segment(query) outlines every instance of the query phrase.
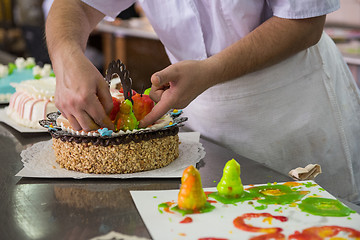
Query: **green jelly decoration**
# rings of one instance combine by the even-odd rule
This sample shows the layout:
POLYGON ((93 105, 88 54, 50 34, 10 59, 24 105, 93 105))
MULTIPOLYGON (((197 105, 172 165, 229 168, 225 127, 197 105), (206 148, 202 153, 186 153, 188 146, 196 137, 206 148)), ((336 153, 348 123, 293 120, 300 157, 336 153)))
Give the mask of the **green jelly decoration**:
POLYGON ((35 67, 37 65, 33 64, 29 64, 25 66, 25 69, 31 69, 35 67))
POLYGON ((321 216, 340 217, 349 216, 353 211, 349 208, 345 206, 339 201, 335 199, 322 198, 314 197, 310 197, 303 200, 302 201, 298 206, 302 211, 315 215, 321 216))
POLYGON ((9 63, 8 66, 8 73, 9 75, 12 74, 17 67, 16 66, 14 63, 9 63))
POLYGON ((131 131, 138 128, 139 123, 136 118, 132 110, 132 103, 127 98, 125 101, 120 104, 120 109, 116 117, 115 121, 116 125, 115 124, 116 130, 120 130, 127 131, 127 130, 131 131))
POLYGON ((223 175, 220 181, 217 186, 217 188, 219 195, 228 198, 238 198, 242 196, 244 192, 244 189, 241 181, 240 174, 240 164, 233 159, 229 161, 228 161, 225 166, 223 170, 223 175))
POLYGON ((143 94, 145 95, 149 95, 151 90, 151 88, 147 88, 144 92, 143 94))

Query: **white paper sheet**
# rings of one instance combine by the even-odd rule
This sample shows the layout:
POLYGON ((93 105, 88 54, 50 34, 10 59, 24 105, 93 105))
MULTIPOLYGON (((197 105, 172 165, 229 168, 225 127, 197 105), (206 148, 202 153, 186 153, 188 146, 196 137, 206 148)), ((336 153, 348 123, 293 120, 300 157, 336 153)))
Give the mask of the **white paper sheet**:
POLYGON ((25 150, 21 154, 23 164, 24 162, 24 167, 16 176, 26 177, 57 178, 79 178, 77 179, 86 178, 177 178, 182 176, 182 173, 185 168, 190 165, 196 165, 205 155, 204 149, 199 141, 200 135, 198 132, 190 132, 188 133, 179 133, 179 138, 181 143, 179 146, 179 157, 166 167, 154 170, 129 174, 89 174, 67 170, 58 165, 55 160, 55 155, 52 146, 52 140, 37 143, 25 150))
MULTIPOLYGON (((233 204, 211 203, 215 208, 212 212, 197 214, 193 214, 182 216, 179 212, 170 213, 163 211, 163 214, 159 210, 158 205, 162 203, 174 201, 176 205, 179 190, 151 191, 131 191, 131 195, 142 218, 153 239, 158 240, 193 239, 224 239, 229 240, 248 239, 266 234, 266 230, 262 232, 249 232, 236 228, 233 223, 234 219, 246 213, 269 213, 275 216, 285 216, 289 220, 282 222, 274 218, 268 218, 260 217, 246 220, 246 224, 251 224, 256 227, 267 228, 273 228, 277 227, 282 229, 281 233, 284 234, 286 239, 297 231, 301 232, 307 228, 317 226, 330 226, 334 225, 344 227, 349 227, 360 231, 360 215, 356 213, 352 213, 347 217, 325 217, 312 215, 301 211, 297 206, 281 205, 269 205, 265 210, 257 210, 253 207, 261 205, 256 200, 233 204), (192 223, 179 223, 186 217, 191 217, 192 223)), ((307 187, 302 185, 300 190, 312 191, 305 197, 317 196, 327 198, 335 198, 312 181, 305 181, 302 183, 310 183, 307 187)), ((217 188, 205 188, 204 191, 215 192, 217 188)), ((347 240, 348 235, 341 231, 340 236, 347 240)), ((245 189, 250 186, 244 186, 245 189)))
POLYGON ((2 108, 4 109, 0 109, 0 122, 3 122, 9 126, 22 133, 31 133, 42 132, 46 132, 49 131, 45 128, 37 129, 33 128, 29 128, 21 125, 17 123, 9 117, 6 113, 6 108, 2 108))
POLYGON ((113 231, 110 232, 104 235, 96 237, 89 239, 90 240, 150 240, 148 239, 135 236, 131 236, 120 233, 113 231))

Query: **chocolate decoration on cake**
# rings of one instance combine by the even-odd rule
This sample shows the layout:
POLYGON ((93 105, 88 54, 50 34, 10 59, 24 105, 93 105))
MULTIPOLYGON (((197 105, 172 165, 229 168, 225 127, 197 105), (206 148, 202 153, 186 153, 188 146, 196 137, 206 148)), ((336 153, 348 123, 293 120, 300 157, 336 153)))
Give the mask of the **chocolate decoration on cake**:
POLYGON ((105 80, 110 86, 111 79, 112 79, 114 75, 118 75, 119 79, 120 77, 122 87, 124 92, 124 98, 129 100, 133 103, 132 96, 132 89, 131 91, 132 84, 132 80, 129 75, 129 71, 127 70, 125 65, 118 59, 116 62, 114 60, 110 63, 106 72, 105 80))
POLYGON ((169 136, 175 136, 179 131, 179 127, 181 127, 183 122, 187 121, 187 117, 179 117, 179 115, 170 115, 173 119, 173 124, 166 126, 161 129, 153 130, 149 128, 147 129, 141 129, 137 131, 115 136, 97 136, 79 135, 75 135, 69 132, 62 130, 60 126, 57 125, 56 120, 60 115, 60 112, 48 113, 47 118, 49 119, 40 120, 39 124, 45 128, 48 128, 49 132, 53 138, 62 140, 64 142, 89 143, 102 146, 116 145, 128 143, 132 141, 139 142, 143 140, 147 140, 169 136))

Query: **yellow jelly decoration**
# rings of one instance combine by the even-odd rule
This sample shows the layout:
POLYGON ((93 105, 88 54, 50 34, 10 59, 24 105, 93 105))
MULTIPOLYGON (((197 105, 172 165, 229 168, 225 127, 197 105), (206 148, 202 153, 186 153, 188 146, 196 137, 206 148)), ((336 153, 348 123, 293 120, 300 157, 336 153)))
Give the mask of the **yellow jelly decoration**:
POLYGON ((190 210, 195 211, 199 210, 204 207, 207 201, 206 196, 203 190, 199 171, 193 166, 191 165, 184 170, 183 175, 181 179, 181 186, 180 191, 178 197, 178 207, 183 210, 190 210))
POLYGON ((217 188, 219 195, 228 198, 238 198, 242 196, 244 191, 242 183, 240 176, 240 165, 236 160, 232 159, 232 160, 228 161, 225 166, 223 170, 223 175, 220 181, 217 186, 217 188))

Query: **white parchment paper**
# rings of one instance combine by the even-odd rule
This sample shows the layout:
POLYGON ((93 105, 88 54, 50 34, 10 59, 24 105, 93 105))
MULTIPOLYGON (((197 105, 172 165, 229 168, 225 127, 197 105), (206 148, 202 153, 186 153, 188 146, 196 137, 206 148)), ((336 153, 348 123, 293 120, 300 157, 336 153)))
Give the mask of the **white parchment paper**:
POLYGON ((17 123, 13 120, 7 115, 6 110, 8 108, 2 108, 4 109, 0 109, 0 122, 2 122, 6 124, 19 132, 24 133, 34 133, 41 132, 45 132, 49 131, 45 128, 40 127, 40 125, 39 124, 39 129, 26 127, 21 125, 17 123))
MULTIPOLYGON (((171 213, 164 211, 159 211, 159 204, 164 203, 173 203, 177 204, 179 189, 172 190, 130 191, 131 195, 138 210, 146 226, 154 240, 193 239, 223 239, 230 240, 249 239, 269 233, 266 229, 279 227, 284 235, 286 239, 297 231, 301 232, 305 229, 317 226, 338 226, 352 228, 360 232, 360 215, 357 213, 353 213, 348 217, 326 217, 309 214, 300 210, 296 205, 300 202, 290 205, 278 205, 272 204, 268 205, 266 209, 260 210, 254 208, 261 205, 254 200, 251 200, 234 204, 226 204, 216 201, 211 202, 215 209, 207 213, 183 215, 170 209, 171 213), (246 223, 258 228, 262 228, 262 231, 256 232, 247 231, 236 228, 233 222, 235 218, 247 213, 269 213, 275 216, 286 216, 288 221, 282 222, 274 218, 262 217, 246 219, 246 223), (187 217, 191 217, 192 223, 181 223, 187 217)), ((308 185, 297 186, 297 190, 310 191, 304 198, 315 196, 334 199, 335 198, 313 181, 304 181, 298 183, 311 183, 308 185)), ((342 231, 337 235, 338 239, 356 239, 354 238, 348 238, 352 233, 342 231)), ((216 192, 217 188, 204 188, 204 192, 216 192)), ((244 189, 255 186, 246 185, 244 189)), ((210 196, 209 200, 214 200, 210 196)), ((262 239, 271 239, 263 237, 262 239)), ((259 186, 264 184, 254 185, 259 186)))

